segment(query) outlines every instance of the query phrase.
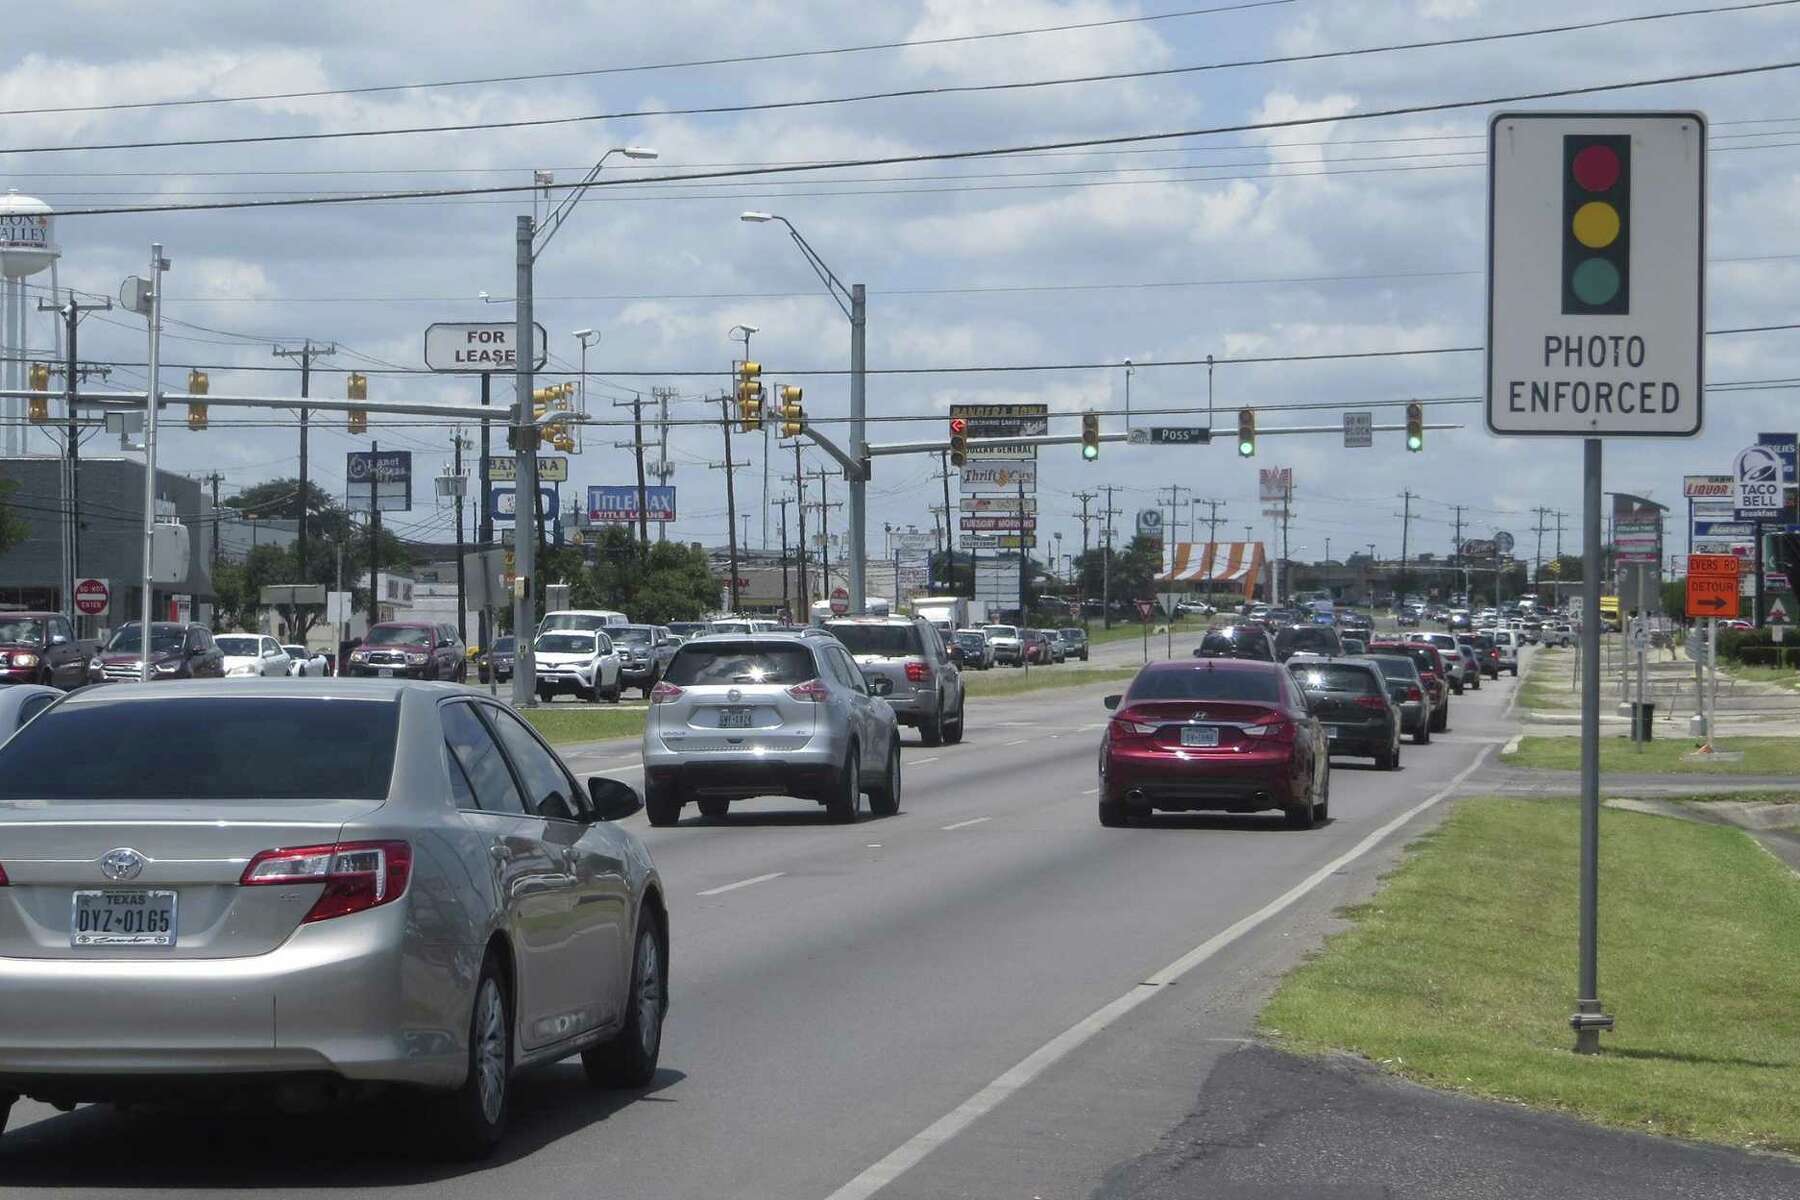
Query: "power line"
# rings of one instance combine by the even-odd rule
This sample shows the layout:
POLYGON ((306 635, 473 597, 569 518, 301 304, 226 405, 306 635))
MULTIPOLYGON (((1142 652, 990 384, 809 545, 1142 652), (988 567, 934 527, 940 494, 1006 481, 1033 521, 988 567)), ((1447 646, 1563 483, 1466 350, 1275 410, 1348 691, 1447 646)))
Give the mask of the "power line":
POLYGON ((679 69, 767 62, 915 47, 966 43, 1151 22, 1285 5, 1294 0, 1249 0, 1228 5, 1037 27, 826 48, 633 65, 446 80, 220 97, 205 97, 0 110, 0 116, 14 116, 206 106, 265 101, 301 99, 578 78, 679 69))

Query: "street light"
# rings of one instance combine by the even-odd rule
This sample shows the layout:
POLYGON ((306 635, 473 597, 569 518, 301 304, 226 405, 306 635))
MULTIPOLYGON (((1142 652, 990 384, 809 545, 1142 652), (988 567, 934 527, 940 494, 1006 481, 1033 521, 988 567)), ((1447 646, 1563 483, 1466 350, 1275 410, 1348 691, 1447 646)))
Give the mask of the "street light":
MULTIPOLYGON (((866 401, 866 290, 862 283, 847 286, 840 281, 788 219, 777 214, 761 211, 744 211, 739 218, 748 223, 780 222, 847 318, 851 327, 850 457, 859 464, 866 464, 865 435, 866 401)), ((865 570, 866 566, 866 467, 861 466, 855 471, 845 470, 848 477, 849 573, 850 611, 858 615, 866 610, 865 570)))
POLYGON ((600 331, 589 328, 573 331, 572 335, 577 339, 581 347, 580 366, 581 372, 579 384, 579 401, 580 409, 583 413, 587 412, 585 392, 587 373, 587 354, 590 344, 598 342, 601 337, 600 331))

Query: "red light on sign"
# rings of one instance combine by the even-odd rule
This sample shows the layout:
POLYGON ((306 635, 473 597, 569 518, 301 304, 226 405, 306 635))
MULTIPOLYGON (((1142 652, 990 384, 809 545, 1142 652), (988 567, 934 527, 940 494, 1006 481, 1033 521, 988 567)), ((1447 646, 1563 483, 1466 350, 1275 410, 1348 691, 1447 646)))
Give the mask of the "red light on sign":
POLYGON ((962 434, 966 432, 967 424, 966 419, 958 417, 950 419, 950 431, 954 434, 962 434))

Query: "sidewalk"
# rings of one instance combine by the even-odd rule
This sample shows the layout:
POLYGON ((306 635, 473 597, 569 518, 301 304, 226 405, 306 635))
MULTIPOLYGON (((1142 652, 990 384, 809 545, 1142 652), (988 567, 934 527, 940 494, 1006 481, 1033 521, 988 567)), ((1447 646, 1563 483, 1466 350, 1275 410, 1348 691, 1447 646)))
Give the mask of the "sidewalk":
MULTIPOLYGON (((1580 731, 1580 693, 1576 686, 1577 649, 1541 649, 1531 656, 1520 691, 1518 710, 1526 736, 1578 736, 1580 731)), ((1721 671, 1717 693, 1717 736, 1800 736, 1800 693, 1776 684, 1747 681, 1721 671)), ((1656 707, 1657 736, 1686 736, 1688 719, 1696 712, 1695 664, 1682 655, 1665 650, 1652 652, 1646 671, 1646 696, 1656 707)), ((1621 691, 1621 639, 1612 635, 1602 642, 1601 697, 1600 723, 1605 734, 1629 729, 1629 717, 1619 712, 1621 698, 1636 696, 1636 673, 1633 665, 1629 693, 1621 691)))

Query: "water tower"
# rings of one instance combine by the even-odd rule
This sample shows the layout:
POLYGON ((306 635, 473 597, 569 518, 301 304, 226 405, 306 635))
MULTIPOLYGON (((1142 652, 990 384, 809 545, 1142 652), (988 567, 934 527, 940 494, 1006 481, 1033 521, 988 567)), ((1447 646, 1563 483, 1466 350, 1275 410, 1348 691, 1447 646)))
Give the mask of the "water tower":
MULTIPOLYGON (((10 189, 0 200, 0 386, 16 389, 27 386, 26 358, 30 355, 27 313, 36 307, 28 302, 26 279, 47 269, 52 270, 52 292, 55 286, 54 270, 60 251, 54 239, 54 212, 49 205, 10 189)), ((16 399, 0 400, 0 455, 21 455, 26 448, 25 401, 16 399)))

